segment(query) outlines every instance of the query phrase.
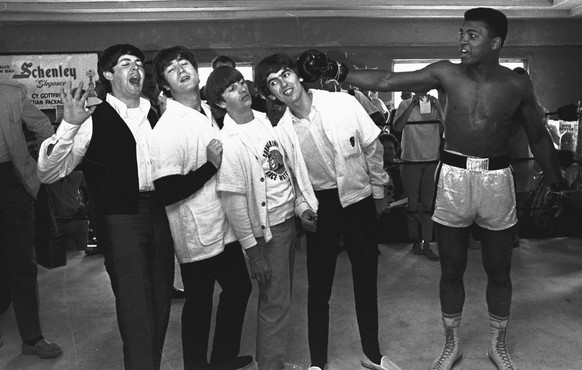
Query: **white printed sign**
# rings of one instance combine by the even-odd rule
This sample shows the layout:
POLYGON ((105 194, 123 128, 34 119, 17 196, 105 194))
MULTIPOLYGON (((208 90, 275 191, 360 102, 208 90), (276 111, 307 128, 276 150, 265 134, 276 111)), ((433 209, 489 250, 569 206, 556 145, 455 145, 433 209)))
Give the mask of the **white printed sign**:
POLYGON ((96 53, 89 54, 68 54, 24 55, 0 55, 0 82, 12 84, 24 84, 27 88, 27 94, 31 102, 40 109, 53 109, 61 104, 60 91, 68 81, 72 81, 72 86, 76 87, 82 80, 85 88, 93 86, 98 79, 97 64, 98 57, 96 53))
POLYGON ((428 96, 424 96, 419 99, 420 113, 423 114, 430 114, 431 112, 431 104, 430 100, 428 96))

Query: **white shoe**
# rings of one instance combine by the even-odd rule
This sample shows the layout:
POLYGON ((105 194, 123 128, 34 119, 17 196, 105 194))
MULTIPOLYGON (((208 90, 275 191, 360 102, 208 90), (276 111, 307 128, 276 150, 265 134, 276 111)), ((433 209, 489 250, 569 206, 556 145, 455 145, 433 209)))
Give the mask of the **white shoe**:
POLYGON ((439 356, 435 359, 430 368, 430 370, 451 370, 456 363, 462 358, 462 354, 459 341, 459 330, 461 318, 460 316, 453 318, 442 318, 446 339, 444 347, 439 356))
POLYGON ((517 370, 517 367, 509 355, 506 345, 506 332, 509 319, 501 320, 490 317, 491 342, 489 352, 488 350, 488 355, 492 362, 497 366, 498 370, 517 370))
POLYGON ((322 370, 320 367, 314 366, 310 366, 308 370, 322 370))
POLYGON ((362 367, 363 366, 369 369, 376 370, 402 370, 398 366, 391 361, 389 359, 387 356, 382 356, 380 365, 373 362, 366 356, 361 360, 362 367))
POLYGON ((296 364, 292 363, 285 362, 284 364, 283 362, 283 370, 302 370, 302 367, 296 364))

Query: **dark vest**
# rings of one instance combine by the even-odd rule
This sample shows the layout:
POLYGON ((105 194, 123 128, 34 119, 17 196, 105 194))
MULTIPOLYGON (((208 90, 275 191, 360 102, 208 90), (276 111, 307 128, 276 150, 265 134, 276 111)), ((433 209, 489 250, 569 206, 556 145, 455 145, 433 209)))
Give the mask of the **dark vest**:
MULTIPOLYGON (((90 143, 81 166, 90 192, 93 198, 95 211, 98 215, 125 214, 138 214, 139 186, 136 152, 136 142, 128 126, 109 103, 105 102, 98 106, 92 115, 93 129, 90 143)), ((147 117, 153 128, 158 120, 157 114, 151 109, 147 117)))

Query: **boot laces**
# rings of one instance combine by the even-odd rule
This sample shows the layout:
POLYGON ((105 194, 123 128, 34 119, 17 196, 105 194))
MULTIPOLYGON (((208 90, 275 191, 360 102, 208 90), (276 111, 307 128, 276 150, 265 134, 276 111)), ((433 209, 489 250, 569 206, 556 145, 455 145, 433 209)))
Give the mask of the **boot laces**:
POLYGON ((505 341, 505 337, 506 329, 500 329, 496 339, 495 347, 496 353, 502 361, 505 369, 510 370, 515 369, 508 353, 505 341))
POLYGON ((446 338, 445 345, 440 355, 436 361, 433 369, 437 370, 440 369, 444 369, 445 362, 452 356, 455 348, 455 339, 454 337, 453 328, 446 328, 445 333, 446 338))

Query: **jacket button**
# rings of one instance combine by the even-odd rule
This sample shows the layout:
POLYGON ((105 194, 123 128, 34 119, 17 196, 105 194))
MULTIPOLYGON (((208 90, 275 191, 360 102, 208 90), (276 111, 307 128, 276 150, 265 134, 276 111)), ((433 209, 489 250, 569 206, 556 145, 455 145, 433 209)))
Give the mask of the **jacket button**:
POLYGON ((262 202, 261 205, 264 206, 267 204, 264 202, 262 202))
POLYGON ((263 229, 264 231, 265 227, 264 225, 263 225, 261 225, 261 229, 263 229))
POLYGON ((264 180, 264 177, 261 177, 260 180, 262 182, 264 182, 265 178, 264 180))

